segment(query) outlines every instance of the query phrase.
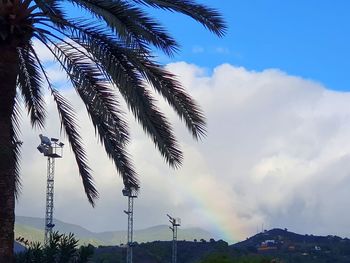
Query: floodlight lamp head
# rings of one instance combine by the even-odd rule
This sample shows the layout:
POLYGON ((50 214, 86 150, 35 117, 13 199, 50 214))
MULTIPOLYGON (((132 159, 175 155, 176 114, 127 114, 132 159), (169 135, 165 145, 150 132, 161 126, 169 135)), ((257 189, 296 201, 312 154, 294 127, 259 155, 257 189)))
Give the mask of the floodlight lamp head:
POLYGON ((57 142, 60 141, 56 138, 51 138, 51 141, 53 142, 57 142))
POLYGON ((47 156, 49 152, 49 150, 47 146, 43 144, 40 144, 37 148, 40 153, 44 154, 44 156, 47 156))
POLYGON ((65 146, 64 145, 64 143, 60 142, 59 145, 61 147, 65 146))
POLYGON ((44 151, 44 147, 41 145, 40 144, 37 148, 40 153, 43 153, 44 151))
POLYGON ((123 196, 130 196, 131 195, 131 191, 130 188, 125 188, 122 190, 123 196))
POLYGON ((44 136, 41 134, 39 134, 39 137, 41 141, 41 143, 46 145, 49 146, 51 145, 51 142, 49 138, 45 136, 44 136))

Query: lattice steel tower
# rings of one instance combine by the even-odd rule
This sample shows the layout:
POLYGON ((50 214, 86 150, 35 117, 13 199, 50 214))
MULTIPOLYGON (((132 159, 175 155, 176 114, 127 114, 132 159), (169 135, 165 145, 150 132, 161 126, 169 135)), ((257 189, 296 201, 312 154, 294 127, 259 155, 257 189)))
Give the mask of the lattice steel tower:
POLYGON ((137 198, 136 192, 133 188, 127 187, 125 187, 122 191, 122 192, 124 196, 128 197, 128 210, 124 210, 124 213, 126 213, 128 217, 128 222, 127 241, 127 249, 126 262, 128 263, 132 263, 133 261, 133 248, 134 244, 133 239, 133 210, 134 198, 137 198))
POLYGON ((173 235, 172 246, 172 263, 177 263, 177 227, 181 225, 181 221, 180 218, 174 218, 167 214, 168 218, 169 216, 169 221, 172 225, 173 226, 169 227, 172 231, 173 235))
POLYGON ((44 245, 47 246, 49 242, 53 227, 55 226, 53 222, 54 200, 54 183, 55 161, 56 158, 62 158, 63 148, 64 144, 57 139, 53 138, 49 139, 49 138, 40 134, 39 136, 41 140, 41 144, 37 148, 47 159, 47 178, 46 199, 45 222, 45 230, 44 245))

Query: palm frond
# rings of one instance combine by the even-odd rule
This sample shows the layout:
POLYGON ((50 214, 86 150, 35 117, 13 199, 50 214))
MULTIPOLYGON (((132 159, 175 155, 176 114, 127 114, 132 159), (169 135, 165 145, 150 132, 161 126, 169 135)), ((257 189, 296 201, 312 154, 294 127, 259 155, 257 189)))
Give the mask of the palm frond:
POLYGON ((57 59, 64 63, 64 69, 70 77, 74 87, 85 104, 91 120, 108 155, 114 162, 118 171, 121 175, 125 183, 137 190, 138 184, 137 175, 125 150, 125 143, 128 139, 128 133, 125 121, 120 117, 119 106, 114 93, 110 88, 110 84, 104 79, 103 75, 98 68, 81 53, 74 49, 70 45, 64 44, 54 46, 57 59))
MULTIPOLYGON (((124 53, 124 55, 133 66, 155 89, 158 92, 164 97, 177 113, 180 118, 183 118, 188 128, 191 132, 193 136, 197 139, 206 134, 206 123, 204 115, 201 109, 191 97, 187 95, 181 84, 176 80, 176 76, 172 74, 156 63, 151 60, 149 54, 143 54, 132 49, 127 49, 120 47, 115 41, 110 48, 116 53, 124 53)), ((104 36, 101 33, 100 36, 104 36)))
MULTIPOLYGON (((132 71, 137 73, 148 81, 168 102, 174 109, 180 117, 184 119, 188 128, 192 133, 193 136, 197 139, 204 135, 206 131, 205 129, 206 123, 203 113, 199 107, 191 97, 187 95, 180 83, 176 80, 176 76, 167 71, 159 65, 151 60, 150 54, 146 52, 129 48, 126 47, 111 36, 103 32, 103 30, 93 29, 84 27, 84 32, 80 31, 80 37, 74 38, 77 42, 80 38, 87 43, 91 42, 89 38, 94 39, 95 43, 98 42, 97 46, 98 50, 99 48, 108 50, 114 54, 121 54, 125 64, 130 64, 132 71)), ((99 55, 103 54, 100 52, 94 52, 97 61, 99 55)))
MULTIPOLYGON (((86 195, 91 205, 94 206, 95 204, 94 200, 98 198, 98 193, 94 185, 93 179, 91 175, 91 170, 87 163, 87 159, 81 136, 79 134, 77 122, 77 118, 72 107, 68 101, 53 87, 35 51, 32 50, 34 56, 46 80, 57 107, 57 108, 61 122, 61 130, 65 129, 64 130, 68 138, 71 148, 72 148, 83 184, 86 195)), ((37 37, 51 52, 52 50, 50 46, 49 46, 45 37, 39 34, 37 37)))
POLYGON ((58 0, 34 0, 35 4, 40 8, 45 16, 46 16, 54 22, 56 20, 64 20, 65 14, 60 5, 58 0))
POLYGON ((62 127, 67 135, 69 142, 75 156, 76 160, 82 180, 85 192, 89 201, 91 205, 95 206, 95 199, 98 198, 98 193, 94 185, 90 167, 88 165, 85 151, 83 146, 81 137, 78 132, 77 119, 73 109, 66 99, 56 90, 52 88, 51 93, 56 103, 58 112, 62 123, 62 127))
POLYGON ((31 124, 34 126, 44 127, 46 115, 45 104, 44 98, 42 92, 42 79, 39 66, 38 66, 35 58, 28 47, 23 48, 18 48, 17 50, 19 55, 20 63, 20 69, 18 79, 18 86, 22 94, 29 116, 30 114, 31 124))
POLYGON ((13 148, 12 151, 14 163, 15 183, 15 196, 17 200, 21 192, 22 185, 20 175, 20 165, 21 147, 22 143, 19 139, 20 129, 20 116, 21 116, 19 107, 18 98, 16 98, 13 112, 12 117, 12 144, 13 148))
POLYGON ((206 123, 204 115, 202 111, 195 101, 187 94, 180 83, 176 80, 176 76, 146 58, 142 59, 144 60, 140 59, 132 62, 138 63, 138 67, 143 75, 155 89, 158 92, 162 95, 173 108, 176 112, 185 122, 192 135, 197 139, 206 134, 206 123))
POLYGON ((171 55, 178 50, 178 44, 166 31, 160 24, 159 22, 148 16, 140 9, 126 2, 118 0, 116 1, 92 0, 72 0, 72 3, 80 6, 86 9, 99 18, 102 18, 113 31, 118 34, 118 36, 130 45, 133 45, 137 48, 147 48, 147 44, 151 44, 165 52, 166 54, 171 55))
POLYGON ((133 0, 134 2, 143 4, 149 6, 182 13, 193 18, 194 19, 199 22, 208 29, 220 37, 221 37, 225 34, 227 27, 222 17, 217 10, 204 6, 206 5, 199 4, 192 0, 133 0))
MULTIPOLYGON (((180 83, 176 80, 176 76, 167 71, 158 64, 152 61, 152 56, 146 51, 128 47, 125 43, 119 41, 114 37, 98 27, 87 25, 83 23, 79 23, 74 25, 70 24, 67 28, 71 32, 67 36, 77 42, 81 42, 83 46, 87 46, 94 47, 95 52, 92 52, 95 58, 96 63, 104 64, 101 61, 110 59, 108 52, 115 54, 121 58, 123 62, 118 61, 121 65, 121 69, 125 71, 124 63, 129 64, 131 68, 132 73, 137 76, 141 76, 145 79, 164 97, 177 113, 180 117, 184 119, 187 126, 196 140, 206 134, 206 121, 203 113, 196 103, 185 91, 180 83)), ((108 66, 114 62, 107 62, 108 66)))
MULTIPOLYGON (((105 54, 109 52, 119 55, 120 54, 131 66, 133 71, 137 73, 151 83, 154 88, 163 96, 174 109, 180 117, 184 119, 187 126, 196 140, 197 139, 206 134, 206 123, 204 114, 194 100, 188 95, 186 93, 180 83, 176 80, 176 76, 167 71, 158 64, 151 60, 152 56, 147 51, 131 48, 125 45, 125 43, 119 41, 102 29, 95 26, 86 25, 83 23, 74 24, 75 27, 67 26, 67 30, 70 30, 70 34, 66 35, 77 42, 81 42, 96 49, 93 53, 96 62, 99 63, 110 56, 105 54)), ((108 62, 109 65, 114 62, 108 62)))
POLYGON ((146 87, 142 77, 125 54, 126 48, 121 47, 118 51, 115 49, 116 41, 111 36, 107 35, 93 27, 91 28, 85 25, 78 24, 67 26, 67 30, 71 30, 71 39, 78 43, 94 56, 96 62, 100 64, 110 78, 116 85, 136 118, 141 124, 145 132, 149 134, 160 151, 170 165, 176 167, 182 162, 182 154, 172 130, 171 126, 165 117, 155 105, 155 101, 150 94, 146 87))
POLYGON ((47 31, 41 31, 61 41, 61 43, 57 44, 50 40, 47 40, 53 44, 54 49, 50 49, 55 57, 62 67, 75 83, 77 83, 82 87, 81 81, 83 82, 89 79, 88 86, 90 87, 90 91, 95 93, 90 97, 99 102, 95 106, 99 108, 100 115, 105 116, 106 122, 115 129, 116 138, 122 143, 129 142, 129 134, 126 122, 121 115, 125 114, 119 109, 120 106, 115 93, 110 87, 109 82, 105 79, 106 74, 97 64, 93 62, 93 59, 90 55, 83 51, 81 46, 77 46, 72 43, 67 41, 62 38, 47 31), (73 71, 80 73, 74 75, 69 72, 74 68, 82 69, 82 71, 73 71), (87 77, 86 79, 79 74, 83 73, 82 75, 87 77), (60 54, 56 54, 58 50, 60 54))

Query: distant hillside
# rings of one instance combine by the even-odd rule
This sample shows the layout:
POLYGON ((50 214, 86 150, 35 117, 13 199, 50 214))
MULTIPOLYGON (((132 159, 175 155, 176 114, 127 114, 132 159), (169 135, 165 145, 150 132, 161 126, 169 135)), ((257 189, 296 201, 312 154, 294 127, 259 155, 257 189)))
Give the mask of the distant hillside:
MULTIPOLYGON (((88 230, 78 225, 70 224, 56 219, 54 220, 55 226, 54 230, 63 233, 74 233, 79 240, 81 244, 91 244, 95 246, 102 245, 118 245, 126 242, 126 231, 113 231, 96 233, 88 230)), ((43 228, 44 224, 44 219, 40 218, 30 217, 16 216, 15 233, 17 237, 20 236, 32 241, 38 241, 42 242, 44 234, 43 228)), ((136 242, 164 241, 172 239, 172 235, 167 225, 161 225, 134 231, 134 238, 136 242)), ((214 236, 207 231, 199 228, 180 228, 178 234, 178 240, 185 240, 204 239, 208 240, 214 236)))
MULTIPOLYGON (((294 233, 287 230, 279 229, 273 229, 253 236, 244 241, 228 246, 227 243, 221 240, 217 241, 213 240, 196 242, 190 242, 178 241, 178 262, 185 263, 218 262, 253 262, 260 263, 264 262, 293 263, 350 263, 350 240, 346 238, 342 238, 330 235, 326 236, 304 235, 294 233)), ((133 250, 135 263, 169 263, 171 259, 171 251, 172 243, 168 241, 158 242, 141 243, 136 245, 133 250)), ((100 247, 95 250, 93 262, 120 263, 125 262, 125 248, 113 246, 114 247, 100 247)))
POLYGON ((345 239, 335 236, 330 235, 326 236, 322 236, 310 235, 306 234, 304 235, 298 234, 291 232, 286 229, 279 229, 277 228, 257 234, 245 240, 246 241, 239 242, 231 246, 238 248, 257 247, 263 242, 267 240, 274 240, 278 243, 285 244, 307 244, 311 245, 313 244, 318 246, 322 245, 326 245, 333 244, 339 242, 349 242, 350 245, 350 240, 346 238, 345 239))
POLYGON ((309 234, 302 235, 291 232, 286 229, 273 229, 253 236, 244 241, 235 244, 230 247, 244 253, 253 253, 261 255, 271 255, 286 262, 311 263, 323 263, 329 262, 346 263, 350 263, 350 240, 347 238, 343 238, 332 235, 325 236, 307 235, 309 234))

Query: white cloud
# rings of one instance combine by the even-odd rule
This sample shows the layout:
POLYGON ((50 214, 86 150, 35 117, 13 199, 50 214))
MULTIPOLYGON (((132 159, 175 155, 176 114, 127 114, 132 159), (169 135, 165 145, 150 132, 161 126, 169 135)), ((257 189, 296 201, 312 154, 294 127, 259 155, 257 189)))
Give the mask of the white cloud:
MULTIPOLYGON (((150 141, 135 122, 131 121, 132 142, 129 148, 141 179, 142 188, 140 196, 136 202, 135 228, 167 223, 166 212, 181 217, 184 226, 206 227, 226 239, 242 239, 254 233, 263 222, 266 227, 284 227, 303 233, 348 235, 348 224, 350 213, 346 211, 350 201, 350 94, 330 91, 317 83, 288 75, 275 69, 255 72, 225 64, 216 68, 211 76, 207 76, 201 68, 184 63, 176 63, 168 66, 181 80, 188 90, 202 106, 208 119, 208 136, 200 142, 194 141, 170 109, 162 102, 162 106, 172 121, 185 155, 183 167, 175 171, 168 168, 150 141)), ((71 151, 66 147, 64 158, 56 162, 57 169, 55 190, 56 196, 55 217, 70 222, 80 224, 94 230, 125 229, 126 219, 123 213, 127 201, 121 196, 122 183, 99 145, 82 106, 72 90, 64 90, 65 95, 75 103, 89 158, 101 196, 96 209, 90 207, 85 199, 71 151)), ((45 179, 46 170, 45 159, 36 151, 38 131, 31 131, 26 120, 23 126, 23 159, 22 163, 23 193, 17 206, 17 214, 40 216, 44 215, 45 179)), ((58 136, 59 126, 52 102, 48 104, 50 115, 45 133, 51 136, 58 136)))
POLYGON ((38 56, 41 60, 41 61, 45 63, 50 62, 52 62, 54 60, 54 56, 53 55, 47 47, 41 42, 37 40, 34 40, 34 47, 38 56))

